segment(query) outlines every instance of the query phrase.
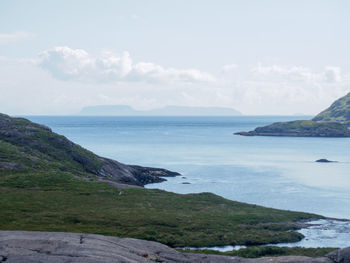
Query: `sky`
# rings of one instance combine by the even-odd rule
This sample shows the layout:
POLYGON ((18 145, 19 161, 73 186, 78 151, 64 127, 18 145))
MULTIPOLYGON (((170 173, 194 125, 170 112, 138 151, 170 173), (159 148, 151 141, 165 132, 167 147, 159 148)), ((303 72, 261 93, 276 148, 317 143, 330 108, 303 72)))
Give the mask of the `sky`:
POLYGON ((235 108, 247 115, 313 115, 327 107, 336 99, 350 92, 350 1, 346 0, 174 0, 131 0, 127 1, 107 0, 92 1, 86 0, 37 0, 33 1, 0 0, 0 112, 15 115, 62 115, 77 114, 82 107, 97 105, 129 105, 138 110, 144 110, 162 107, 167 105, 235 108))

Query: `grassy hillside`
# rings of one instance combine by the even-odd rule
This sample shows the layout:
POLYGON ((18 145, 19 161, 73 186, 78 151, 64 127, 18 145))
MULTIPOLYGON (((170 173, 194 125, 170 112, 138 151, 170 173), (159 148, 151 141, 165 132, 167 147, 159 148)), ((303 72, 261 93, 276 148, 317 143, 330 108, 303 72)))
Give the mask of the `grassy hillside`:
POLYGON ((334 121, 341 122, 348 125, 350 124, 350 93, 347 94, 347 95, 335 101, 330 107, 323 111, 313 118, 314 121, 334 121))
POLYGON ((95 233, 125 237, 132 237, 158 241, 171 246, 208 246, 234 244, 243 244, 247 245, 299 241, 303 236, 295 231, 297 227, 294 223, 302 219, 321 218, 321 216, 305 213, 278 210, 231 201, 209 193, 181 195, 158 190, 138 189, 121 189, 96 181, 101 176, 98 171, 101 159, 89 151, 71 142, 62 136, 52 133, 49 129, 22 119, 14 119, 5 115, 0 121, 0 230, 29 230, 95 233))
POLYGON ((52 132, 48 127, 34 123, 22 118, 12 118, 4 114, 0 114, 0 161, 3 167, 7 165, 19 168, 33 170, 60 169, 58 170, 74 172, 81 175, 86 173, 97 174, 102 165, 102 161, 98 156, 74 143, 62 136, 52 132))
POLYGON ((226 252, 222 252, 211 250, 183 250, 179 249, 180 252, 207 254, 214 254, 230 256, 235 256, 247 258, 271 257, 297 255, 311 257, 321 257, 337 249, 335 248, 315 248, 293 247, 288 247, 266 246, 254 246, 250 247, 237 250, 226 252))
POLYGON ((122 164, 116 161, 101 157, 72 142, 63 136, 53 132, 47 127, 34 123, 22 118, 12 118, 4 114, 0 114, 0 141, 1 145, 0 154, 0 168, 14 170, 22 169, 33 171, 46 170, 56 170, 73 172, 82 176, 95 176, 118 181, 124 183, 136 185, 146 185, 144 184, 165 181, 161 177, 179 175, 178 173, 158 168, 153 168, 122 164))
POLYGON ((319 216, 303 213, 292 212, 272 209, 230 201, 210 193, 181 195, 158 190, 138 189, 120 189, 96 182, 88 182, 68 172, 14 173, 2 172, 0 179, 0 230, 27 230, 60 231, 92 233, 138 238, 158 241, 171 246, 206 246, 232 244, 244 244, 248 245, 295 241, 301 240, 302 236, 294 231, 297 227, 291 223, 302 219, 315 218, 319 216))

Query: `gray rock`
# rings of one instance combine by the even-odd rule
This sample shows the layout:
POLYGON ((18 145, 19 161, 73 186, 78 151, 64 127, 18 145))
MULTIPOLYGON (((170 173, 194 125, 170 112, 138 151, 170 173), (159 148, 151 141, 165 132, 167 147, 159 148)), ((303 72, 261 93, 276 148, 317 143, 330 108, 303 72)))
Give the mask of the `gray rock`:
POLYGON ((127 238, 121 238, 90 234, 46 232, 14 231, 0 231, 0 262, 13 263, 87 263, 146 262, 208 262, 255 263, 253 262, 262 263, 274 262, 289 263, 327 263, 342 262, 346 263, 350 262, 350 248, 343 249, 329 254, 328 257, 317 258, 313 258, 298 256, 274 257, 254 259, 247 259, 235 257, 199 254, 181 253, 165 245, 156 242, 127 238))
POLYGON ((156 183, 165 181, 167 180, 161 177, 174 177, 180 175, 179 173, 170 171, 165 169, 159 168, 144 167, 135 165, 127 165, 111 159, 100 157, 101 163, 102 165, 100 169, 97 174, 99 177, 106 178, 118 181, 126 184, 142 186, 152 183, 156 183))
POLYGON ((333 161, 326 159, 319 159, 314 162, 326 163, 330 163, 335 162, 337 161, 333 161))
POLYGON ((42 263, 64 263, 68 262, 73 263, 92 263, 137 262, 233 262, 230 257, 204 255, 186 254, 181 253, 160 243, 129 238, 120 238, 89 234, 65 233, 41 232, 19 231, 0 231, 0 262, 13 263, 42 263))
POLYGON ((331 252, 332 253, 327 254, 327 257, 331 259, 333 262, 338 263, 350 263, 350 247, 348 247, 343 249, 342 249, 331 252))

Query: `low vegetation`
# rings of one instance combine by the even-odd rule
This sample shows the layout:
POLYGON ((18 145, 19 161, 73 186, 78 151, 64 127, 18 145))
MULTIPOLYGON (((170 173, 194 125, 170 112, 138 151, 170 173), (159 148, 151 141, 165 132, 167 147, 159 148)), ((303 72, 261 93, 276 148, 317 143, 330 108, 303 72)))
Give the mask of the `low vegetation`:
POLYGON ((347 95, 335 101, 330 107, 323 111, 313 118, 314 121, 340 122, 346 124, 346 125, 350 125, 350 93, 347 94, 347 95))
POLYGON ((66 172, 49 171, 44 173, 25 172, 21 173, 1 173, 0 182, 0 230, 23 230, 58 231, 94 233, 124 237, 131 237, 157 241, 174 247, 189 246, 208 246, 234 244, 250 245, 283 242, 294 242, 299 240, 304 236, 294 231, 298 228, 292 223, 302 219, 319 218, 319 216, 311 214, 286 211, 267 208, 231 201, 209 193, 180 195, 159 190, 137 189, 120 189, 96 182, 89 182, 66 172))

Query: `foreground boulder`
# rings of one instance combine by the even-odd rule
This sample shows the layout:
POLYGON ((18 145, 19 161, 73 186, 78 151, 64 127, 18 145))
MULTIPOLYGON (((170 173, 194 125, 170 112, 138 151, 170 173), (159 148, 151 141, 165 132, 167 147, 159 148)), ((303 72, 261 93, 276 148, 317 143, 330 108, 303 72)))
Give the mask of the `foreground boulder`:
POLYGON ((90 234, 66 233, 44 232, 16 231, 0 231, 0 262, 13 263, 105 263, 128 262, 216 262, 251 263, 255 262, 262 263, 272 262, 299 263, 346 263, 350 262, 350 248, 342 249, 331 253, 326 257, 312 258, 301 256, 294 256, 276 257, 253 259, 247 259, 235 257, 199 254, 181 253, 160 243, 129 238, 121 238, 90 234))
POLYGON ((327 257, 331 259, 333 262, 340 263, 350 263, 350 247, 348 247, 346 248, 334 251, 328 254, 327 257))

